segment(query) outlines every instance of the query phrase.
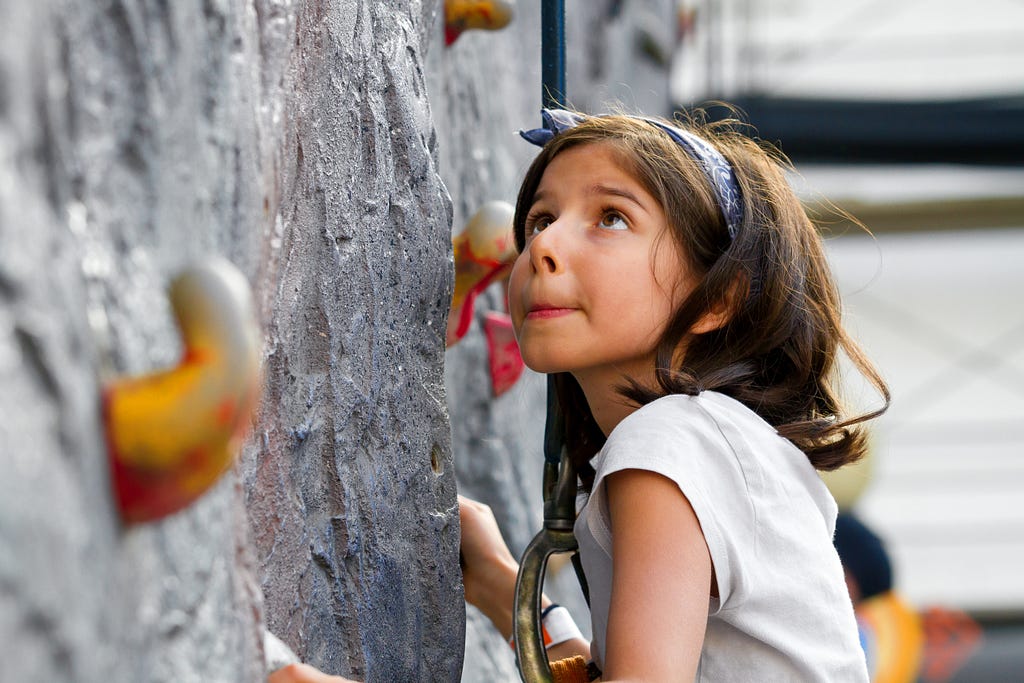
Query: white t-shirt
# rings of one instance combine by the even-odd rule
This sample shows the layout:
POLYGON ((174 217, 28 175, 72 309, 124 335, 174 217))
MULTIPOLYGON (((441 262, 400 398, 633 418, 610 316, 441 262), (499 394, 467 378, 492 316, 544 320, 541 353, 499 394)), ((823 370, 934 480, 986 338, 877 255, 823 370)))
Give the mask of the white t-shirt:
POLYGON ((839 560, 832 543, 838 507, 804 454, 740 402, 713 391, 696 396, 668 395, 641 408, 618 424, 593 462, 596 472, 594 488, 574 527, 590 591, 593 634, 592 656, 603 667, 612 579, 612 534, 603 479, 624 468, 654 471, 676 482, 696 513, 710 551, 720 598, 710 598, 709 617, 696 680, 731 682, 868 682, 865 660, 839 560))

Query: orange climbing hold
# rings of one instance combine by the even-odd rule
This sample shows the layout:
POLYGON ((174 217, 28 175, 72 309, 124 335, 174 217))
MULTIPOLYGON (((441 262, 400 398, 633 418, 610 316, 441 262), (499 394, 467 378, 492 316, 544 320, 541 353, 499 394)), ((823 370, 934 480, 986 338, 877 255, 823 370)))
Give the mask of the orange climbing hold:
POLYGON ((516 253, 512 231, 513 207, 505 201, 492 201, 483 205, 470 220, 462 233, 453 239, 453 247, 455 266, 455 284, 446 333, 446 345, 450 347, 456 343, 466 334, 472 320, 473 306, 476 296, 490 284, 507 276, 516 257, 516 253))
POLYGON ((463 31, 470 29, 497 30, 505 27, 511 22, 513 15, 513 6, 511 2, 504 0, 445 0, 445 35, 446 45, 452 45, 463 31))
POLYGON ((108 384, 103 391, 103 415, 117 503, 124 522, 152 521, 182 509, 208 490, 230 466, 248 427, 259 393, 259 338, 249 288, 244 276, 226 261, 214 260, 189 270, 174 280, 168 292, 185 347, 181 363, 176 367, 140 377, 123 377, 108 384))

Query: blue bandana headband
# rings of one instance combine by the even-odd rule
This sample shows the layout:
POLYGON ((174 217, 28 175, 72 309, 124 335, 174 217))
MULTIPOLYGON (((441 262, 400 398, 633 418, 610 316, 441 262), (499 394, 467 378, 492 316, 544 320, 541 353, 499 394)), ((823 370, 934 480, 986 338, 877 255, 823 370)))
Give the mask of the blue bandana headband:
MULTIPOLYGON (((697 135, 650 118, 632 116, 632 118, 650 123, 664 132, 685 150, 689 156, 699 163, 714 191, 715 197, 726 223, 730 238, 734 240, 743 218, 740 190, 733 169, 727 160, 709 143, 697 135)), ((543 146, 559 133, 572 128, 586 120, 587 116, 561 109, 542 109, 544 127, 520 132, 522 137, 533 144, 543 146)))

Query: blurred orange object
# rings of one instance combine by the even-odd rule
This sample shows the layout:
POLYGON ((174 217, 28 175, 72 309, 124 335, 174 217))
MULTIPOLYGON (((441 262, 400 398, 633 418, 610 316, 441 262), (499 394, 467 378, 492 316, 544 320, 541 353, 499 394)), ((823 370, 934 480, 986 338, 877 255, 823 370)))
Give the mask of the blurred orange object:
POLYGON ((921 616, 924 628, 925 638, 924 662, 921 673, 921 680, 925 683, 943 683, 951 679, 976 652, 980 648, 983 636, 982 629, 976 621, 962 611, 941 607, 930 607, 922 612, 921 616))
POLYGON ((492 283, 507 276, 516 257, 512 231, 513 207, 505 201, 492 201, 484 204, 468 222, 463 232, 452 240, 455 266, 455 284, 446 333, 446 345, 450 347, 459 341, 467 332, 472 320, 473 305, 477 295, 492 283))
POLYGON ((508 391, 516 382, 522 373, 524 365, 513 330, 510 316, 506 313, 492 312, 486 313, 484 321, 484 329, 488 345, 490 369, 493 395, 497 397, 508 391))
POLYGON ((243 275, 225 260, 213 260, 184 272, 171 283, 169 295, 185 348, 179 366, 140 377, 122 377, 105 386, 103 394, 103 415, 118 507, 123 520, 130 523, 155 520, 182 509, 204 493, 233 463, 235 454, 245 433, 259 393, 259 339, 249 287, 243 275))
POLYGON ((860 625, 869 666, 869 671, 872 683, 912 683, 916 681, 921 667, 925 638, 920 616, 898 594, 890 590, 859 602, 855 610, 860 625))
POLYGON ((445 37, 446 45, 451 45, 464 30, 473 29, 497 30, 505 27, 511 22, 513 15, 513 4, 506 0, 445 0, 445 37))

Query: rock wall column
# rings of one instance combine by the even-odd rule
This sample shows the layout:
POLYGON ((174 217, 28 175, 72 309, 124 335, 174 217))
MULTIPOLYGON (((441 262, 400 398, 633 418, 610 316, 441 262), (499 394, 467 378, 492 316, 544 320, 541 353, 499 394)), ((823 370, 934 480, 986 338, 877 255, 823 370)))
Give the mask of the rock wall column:
POLYGON ((92 681, 260 681, 264 675, 262 633, 267 624, 307 660, 328 670, 380 681, 456 681, 461 667, 464 615, 457 557, 458 533, 442 370, 444 322, 451 286, 449 202, 435 170, 436 144, 423 81, 423 47, 438 4, 262 0, 35 2, 0 1, 0 428, 0 648, 5 680, 92 681), (137 374, 173 364, 182 353, 163 287, 182 266, 215 253, 237 264, 253 285, 264 326, 266 390, 242 464, 187 510, 152 524, 122 527, 113 506, 99 406, 100 387, 107 372, 137 374))
POLYGON ((269 211, 271 224, 263 258, 267 387, 254 440, 244 462, 247 498, 265 595, 268 626, 305 660, 327 671, 375 681, 456 681, 461 668, 464 615, 458 556, 458 522, 443 375, 444 328, 451 291, 450 202, 435 170, 436 141, 424 83, 424 36, 436 28, 436 4, 337 2, 304 2, 292 9, 279 8, 281 27, 274 44, 286 62, 280 75, 283 105, 273 127, 279 141, 269 211))
POLYGON ((237 478, 229 475, 189 510, 154 524, 123 528, 114 510, 99 405, 101 380, 111 372, 142 373, 175 363, 181 349, 164 290, 168 277, 189 262, 214 252, 229 257, 251 277, 256 274, 261 218, 258 210, 260 141, 252 76, 258 63, 254 17, 237 4, 191 2, 0 2, 0 301, 0 556, 0 650, 5 680, 90 681, 255 681, 263 676, 261 600, 247 546, 247 522, 237 478))

